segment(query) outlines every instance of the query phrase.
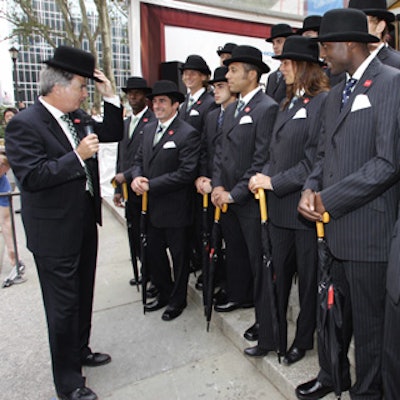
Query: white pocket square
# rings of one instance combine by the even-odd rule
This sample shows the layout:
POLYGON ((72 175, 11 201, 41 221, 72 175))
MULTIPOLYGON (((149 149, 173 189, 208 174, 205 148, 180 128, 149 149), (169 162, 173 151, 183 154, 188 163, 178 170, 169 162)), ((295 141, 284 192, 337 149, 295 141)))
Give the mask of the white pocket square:
POLYGON ((199 112, 197 110, 193 109, 191 111, 190 109, 190 114, 188 115, 193 116, 199 116, 199 112))
POLYGON ((371 104, 367 95, 363 94, 361 94, 356 96, 352 104, 351 111, 352 112, 363 109, 370 108, 371 106, 371 104))
POLYGON ((303 119, 307 118, 307 112, 306 108, 302 107, 304 108, 300 108, 293 117, 292 119, 303 119))
POLYGON ((248 124, 253 123, 252 117, 250 115, 247 115, 243 116, 240 120, 239 124, 248 124))
POLYGON ((169 141, 165 143, 164 142, 163 149, 168 149, 175 148, 177 147, 174 141, 169 141))

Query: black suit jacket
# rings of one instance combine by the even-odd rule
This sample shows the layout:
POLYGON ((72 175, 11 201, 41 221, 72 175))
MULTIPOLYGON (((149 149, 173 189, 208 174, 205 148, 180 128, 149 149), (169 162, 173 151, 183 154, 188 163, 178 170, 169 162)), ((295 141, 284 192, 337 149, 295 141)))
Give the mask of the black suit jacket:
POLYGON ((143 140, 135 159, 132 174, 133 179, 138 176, 143 176, 149 178, 148 211, 152 225, 160 228, 189 226, 192 222, 192 212, 193 186, 197 173, 200 144, 200 135, 193 127, 180 119, 175 118, 157 145, 153 148, 153 142, 158 122, 157 120, 145 126, 143 136, 143 140))
MULTIPOLYGON (((6 148, 11 167, 21 184, 22 216, 27 238, 27 246, 35 255, 60 257, 78 254, 82 247, 83 219, 86 185, 86 177, 84 168, 73 150, 69 141, 59 124, 40 102, 36 103, 12 119, 6 130, 7 143, 6 148)), ((115 142, 122 138, 123 128, 122 109, 105 102, 103 123, 93 122, 94 130, 101 142, 115 142)), ((97 158, 93 157, 86 162, 90 170, 94 187, 94 198, 97 222, 101 225, 101 204, 97 158)), ((86 136, 82 121, 88 115, 82 110, 78 110, 70 114, 80 138, 86 136)))
POLYGON ((328 92, 324 92, 313 98, 305 97, 298 100, 291 109, 287 108, 278 112, 272 135, 272 139, 269 149, 269 161, 262 172, 271 177, 271 182, 274 190, 268 193, 268 199, 269 219, 277 226, 292 229, 315 229, 315 225, 301 217, 297 210, 297 206, 300 198, 303 185, 310 173, 315 160, 321 125, 320 112, 328 92))
POLYGON ((213 178, 213 186, 223 186, 231 195, 235 201, 234 207, 241 206, 246 214, 245 205, 251 206, 253 216, 258 214, 258 205, 248 187, 249 178, 262 170, 266 162, 272 129, 278 109, 278 104, 260 89, 239 114, 234 118, 234 114, 237 106, 237 101, 226 108, 221 138, 218 142, 215 157, 213 178))
POLYGON ((285 81, 282 74, 279 70, 276 70, 269 75, 268 78, 266 90, 266 94, 273 98, 278 104, 286 97, 286 86, 285 81))
POLYGON ((187 104, 190 96, 186 96, 186 100, 182 104, 179 111, 179 117, 194 127, 198 132, 202 132, 205 120, 207 113, 215 107, 214 97, 210 93, 206 91, 200 97, 197 102, 194 103, 191 108, 187 112, 187 104))
POLYGON ((387 65, 391 66, 395 68, 400 69, 400 53, 392 48, 388 46, 385 46, 381 48, 377 54, 378 59, 384 64, 387 65))
POLYGON ((321 192, 321 197, 326 209, 331 214, 331 222, 326 225, 325 232, 329 246, 334 256, 342 260, 372 262, 385 262, 388 258, 390 238, 397 211, 397 204, 399 197, 399 187, 396 183, 399 177, 400 91, 400 74, 398 70, 384 65, 375 57, 358 83, 344 108, 340 111, 342 94, 344 83, 333 88, 327 98, 322 119, 322 140, 319 145, 319 153, 313 169, 304 187, 321 192))
MULTIPOLYGON (((130 117, 124 120, 124 130, 123 139, 119 142, 118 147, 116 169, 116 173, 123 173, 129 187, 132 179, 132 169, 135 156, 138 150, 143 137, 144 127, 149 123, 155 121, 154 113, 148 108, 137 124, 131 138, 129 138, 129 128, 132 117, 130 117)), ((121 187, 119 184, 114 191, 117 193, 121 193, 121 187)), ((139 196, 131 196, 133 199, 137 198, 137 201, 141 201, 139 196)))

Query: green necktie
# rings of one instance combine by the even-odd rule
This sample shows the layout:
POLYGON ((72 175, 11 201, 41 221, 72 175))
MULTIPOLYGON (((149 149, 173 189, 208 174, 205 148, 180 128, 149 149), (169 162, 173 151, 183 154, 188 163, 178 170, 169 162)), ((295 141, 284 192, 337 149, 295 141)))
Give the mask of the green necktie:
POLYGON ((237 106, 236 110, 235 111, 234 117, 237 117, 239 113, 243 110, 245 103, 243 100, 239 100, 237 106))
POLYGON ((153 147, 155 147, 161 139, 163 135, 165 127, 161 124, 159 124, 159 126, 155 134, 153 143, 153 147))
MULTIPOLYGON (((75 146, 78 147, 80 140, 75 127, 72 121, 69 116, 69 115, 65 114, 61 116, 61 119, 67 123, 70 132, 73 139, 75 143, 75 146)), ((92 196, 94 196, 94 189, 93 180, 88 166, 84 160, 84 166, 88 187, 89 191, 92 196)))
POLYGON ((131 138, 136 127, 138 123, 139 119, 140 118, 136 116, 132 116, 131 121, 129 127, 129 138, 131 138))

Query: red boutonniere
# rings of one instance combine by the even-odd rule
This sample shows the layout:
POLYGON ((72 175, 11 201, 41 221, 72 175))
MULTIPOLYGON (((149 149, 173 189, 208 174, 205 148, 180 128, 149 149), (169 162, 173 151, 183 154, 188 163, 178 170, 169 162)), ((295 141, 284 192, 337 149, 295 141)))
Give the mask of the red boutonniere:
POLYGON ((80 124, 81 122, 81 120, 77 118, 76 117, 73 121, 74 124, 80 124))
POLYGON ((195 103, 198 105, 202 104, 201 103, 201 100, 199 100, 195 103))
POLYGON ((366 80, 363 85, 364 87, 369 88, 371 86, 372 82, 372 80, 366 80))
POLYGON ((148 118, 144 118, 143 121, 143 122, 147 123, 148 122, 148 118))
POLYGON ((251 108, 250 107, 246 107, 244 110, 246 113, 250 112, 251 108))
POLYGON ((309 98, 304 98, 303 103, 304 104, 308 104, 310 100, 309 98))
POLYGON ((168 135, 172 136, 174 133, 174 131, 173 130, 169 130, 168 133, 168 135))

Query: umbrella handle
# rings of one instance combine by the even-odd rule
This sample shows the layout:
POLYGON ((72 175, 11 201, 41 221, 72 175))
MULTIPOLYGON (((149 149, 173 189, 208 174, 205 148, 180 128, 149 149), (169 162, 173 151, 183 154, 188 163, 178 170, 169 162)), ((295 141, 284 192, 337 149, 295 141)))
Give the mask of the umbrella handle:
POLYGON ((114 178, 111 180, 111 184, 114 189, 117 188, 117 183, 115 179, 114 178))
POLYGON ((141 211, 145 213, 147 212, 148 202, 148 193, 147 191, 143 193, 142 198, 142 209, 141 211))
POLYGON ((257 194, 256 192, 255 194, 255 198, 259 200, 259 205, 260 209, 261 219, 262 222, 266 222, 267 220, 267 206, 266 201, 265 192, 263 188, 258 188, 257 194))
POLYGON ((126 182, 124 182, 122 183, 122 187, 123 197, 126 202, 128 199, 128 187, 126 182))
POLYGON ((226 213, 228 209, 228 204, 226 203, 224 204, 223 205, 221 211, 224 213, 226 213))
POLYGON ((322 221, 316 221, 316 225, 317 235, 318 238, 323 238, 324 236, 324 224, 328 223, 330 221, 330 217, 328 212, 324 212, 322 216, 322 221))
POLYGON ((208 207, 208 194, 203 194, 203 209, 207 209, 208 207))

